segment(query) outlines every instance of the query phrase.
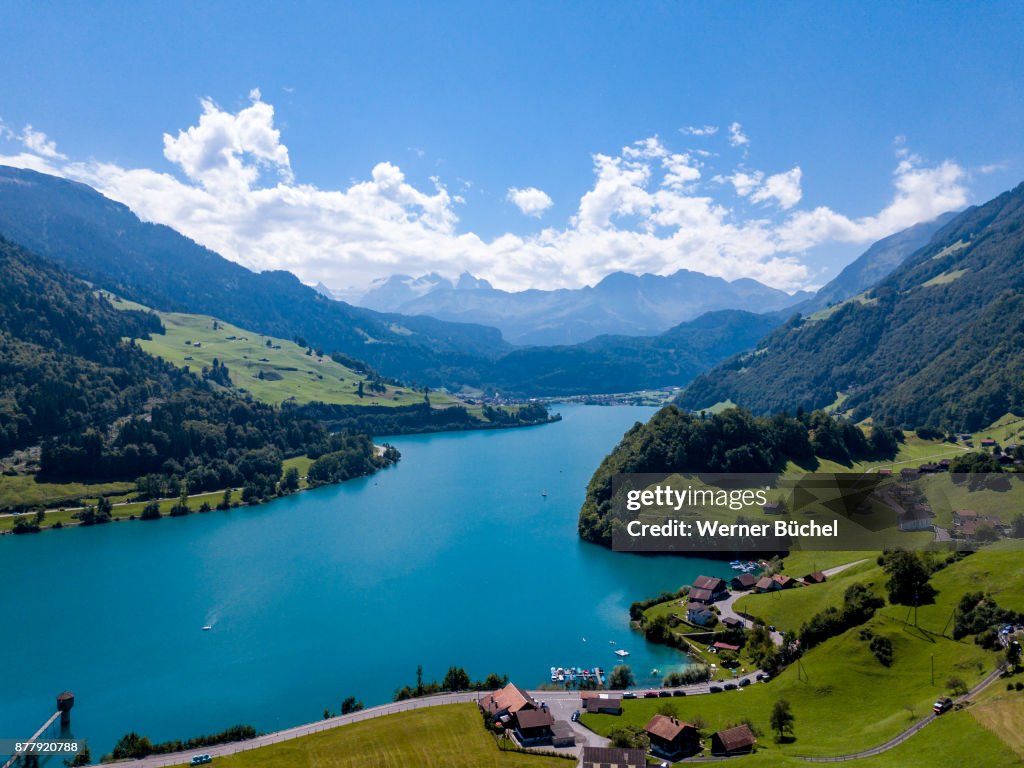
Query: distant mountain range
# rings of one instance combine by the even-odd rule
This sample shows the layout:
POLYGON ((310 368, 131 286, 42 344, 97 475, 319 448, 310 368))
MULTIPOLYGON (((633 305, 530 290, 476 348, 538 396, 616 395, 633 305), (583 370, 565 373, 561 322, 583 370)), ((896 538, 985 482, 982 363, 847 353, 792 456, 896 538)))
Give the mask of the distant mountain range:
POLYGON ((509 342, 519 345, 563 345, 579 343, 604 335, 654 336, 711 311, 737 309, 756 313, 775 312, 799 304, 813 295, 804 291, 791 295, 748 278, 730 281, 687 270, 680 270, 671 275, 612 273, 595 285, 577 289, 506 291, 495 288, 486 280, 464 273, 454 282, 434 273, 415 278, 399 274, 381 281, 356 301, 359 305, 379 311, 431 316, 447 321, 480 323, 498 328, 509 342))
POLYGON ((679 400, 684 407, 698 409, 728 400, 761 413, 835 406, 857 418, 890 418, 906 426, 934 425, 975 430, 1011 411, 1024 412, 1024 184, 980 206, 971 208, 952 218, 921 248, 871 288, 809 315, 793 318, 765 338, 755 351, 740 354, 694 379, 679 400))
MULTIPOLYGON (((433 277, 415 281, 392 279, 375 289, 376 296, 465 297, 498 297, 512 305, 521 300, 536 303, 538 319, 560 302, 569 308, 558 318, 535 322, 537 335, 546 321, 564 333, 592 336, 601 323, 615 325, 614 318, 648 328, 663 327, 672 311, 695 313, 694 301, 735 301, 762 312, 732 309, 704 313, 653 335, 601 334, 581 343, 516 348, 494 327, 421 315, 381 312, 328 298, 327 286, 310 287, 283 270, 255 273, 199 245, 168 227, 141 222, 127 207, 106 198, 88 186, 26 170, 0 167, 0 234, 59 263, 77 277, 158 310, 208 314, 253 331, 285 338, 300 338, 327 353, 336 352, 407 383, 527 397, 617 392, 685 385, 698 373, 752 346, 796 310, 791 305, 797 298, 747 279, 730 282, 683 270, 669 277, 612 274, 595 287, 573 291, 529 291, 518 294, 496 291, 485 281, 466 275, 454 285, 433 277), (589 304, 597 321, 585 321, 589 304)), ((831 295, 844 297, 858 287, 856 280, 833 286, 831 295)), ((912 238, 898 240, 886 253, 904 255, 912 238)), ((528 313, 520 308, 520 319, 529 320, 528 313)))

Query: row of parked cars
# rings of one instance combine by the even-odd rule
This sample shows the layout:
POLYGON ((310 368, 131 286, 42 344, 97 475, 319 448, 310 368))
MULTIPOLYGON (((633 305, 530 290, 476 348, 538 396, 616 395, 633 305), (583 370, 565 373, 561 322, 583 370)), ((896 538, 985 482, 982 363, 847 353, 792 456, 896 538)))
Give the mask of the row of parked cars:
MULTIPOLYGON (((672 690, 649 691, 640 693, 636 692, 628 691, 623 694, 623 699, 683 697, 687 695, 685 690, 676 689, 672 690)), ((709 686, 709 693, 719 693, 725 690, 734 690, 751 685, 751 679, 746 677, 734 682, 727 682, 722 685, 713 685, 709 686)), ((764 682, 768 681, 771 677, 766 673, 761 673, 757 675, 757 680, 764 682)))

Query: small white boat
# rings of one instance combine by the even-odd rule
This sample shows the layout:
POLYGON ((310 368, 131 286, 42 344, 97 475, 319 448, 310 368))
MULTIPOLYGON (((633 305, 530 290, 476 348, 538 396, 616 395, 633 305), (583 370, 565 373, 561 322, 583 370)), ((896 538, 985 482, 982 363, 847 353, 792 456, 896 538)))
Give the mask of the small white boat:
POLYGON ((618 656, 622 657, 626 657, 630 655, 629 652, 623 649, 619 649, 614 652, 618 656))
POLYGON ((213 627, 211 626, 213 625, 205 625, 201 628, 203 632, 204 631, 211 631, 213 627))
POLYGON ((547 493, 546 489, 541 492, 541 496, 546 498, 548 495, 548 491, 547 493))

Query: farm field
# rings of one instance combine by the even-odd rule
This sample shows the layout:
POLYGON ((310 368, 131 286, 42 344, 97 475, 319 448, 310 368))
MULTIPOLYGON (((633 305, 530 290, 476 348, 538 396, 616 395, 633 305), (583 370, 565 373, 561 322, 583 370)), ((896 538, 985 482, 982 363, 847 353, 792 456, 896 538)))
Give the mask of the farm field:
POLYGON ((228 768, 276 768, 280 766, 327 768, 362 768, 370 765, 382 768, 565 768, 574 764, 565 759, 501 752, 484 728, 476 706, 470 703, 432 707, 376 718, 244 753, 217 758, 216 764, 228 768))

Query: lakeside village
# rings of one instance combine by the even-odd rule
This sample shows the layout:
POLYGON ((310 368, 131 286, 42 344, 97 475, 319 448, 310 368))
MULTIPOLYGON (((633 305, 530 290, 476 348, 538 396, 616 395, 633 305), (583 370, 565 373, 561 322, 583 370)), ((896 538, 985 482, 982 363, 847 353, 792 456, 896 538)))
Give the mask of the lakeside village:
MULTIPOLYGON (((651 760, 664 768, 687 758, 726 758, 755 752, 758 735, 747 720, 708 734, 699 725, 679 719, 671 698, 735 691, 771 680, 786 664, 786 649, 799 650, 800 640, 735 608, 735 602, 746 595, 819 587, 844 570, 865 563, 863 559, 797 576, 782 573, 779 559, 730 562, 736 575, 729 580, 703 574, 674 594, 666 594, 633 604, 630 610, 633 627, 643 633, 648 641, 667 643, 684 652, 692 662, 681 670, 664 675, 661 688, 635 687, 631 668, 621 664, 608 673, 602 668, 552 667, 550 685, 532 694, 511 683, 477 701, 487 726, 507 748, 576 758, 580 768, 607 766, 638 768, 651 765, 651 760), (630 747, 591 732, 580 719, 590 715, 622 716, 624 699, 668 699, 641 729, 630 729, 630 747), (780 663, 758 665, 766 648, 780 663)), ((1002 647, 1024 639, 1024 624, 997 628, 1002 647)), ((941 715, 955 704, 946 696, 935 701, 934 712, 941 715)), ((626 649, 618 648, 610 651, 624 660, 630 655, 626 649)), ((960 512, 966 522, 971 513, 960 512)))
MULTIPOLYGON (((702 575, 680 590, 671 619, 675 625, 685 624, 706 641, 702 644, 688 639, 683 650, 693 662, 684 671, 666 674, 661 689, 615 690, 632 686, 632 674, 627 665, 616 666, 610 674, 601 668, 551 667, 551 693, 559 696, 549 704, 512 683, 479 699, 478 706, 489 728, 519 749, 579 755, 579 765, 585 768, 612 765, 629 768, 649 765, 645 749, 593 745, 593 741, 608 742, 587 730, 579 720, 585 714, 621 715, 623 699, 661 699, 734 690, 771 679, 767 672, 742 668, 739 662, 743 632, 754 627, 754 622, 732 609, 733 601, 743 595, 824 584, 828 575, 820 570, 798 579, 775 571, 778 562, 735 560, 730 565, 738 573, 729 583, 721 578, 702 575), (565 698, 564 692, 574 689, 579 696, 565 698)), ((660 712, 651 718, 643 730, 650 745, 649 754, 664 765, 709 750, 712 756, 731 756, 751 753, 758 739, 746 723, 715 732, 705 744, 696 726, 660 712)), ((781 646, 785 634, 768 627, 772 643, 781 646)), ((617 648, 610 651, 624 660, 630 655, 627 649, 617 648)), ((630 611, 643 610, 648 604, 638 602, 630 611)), ((661 602, 664 595, 649 603, 661 602)))

